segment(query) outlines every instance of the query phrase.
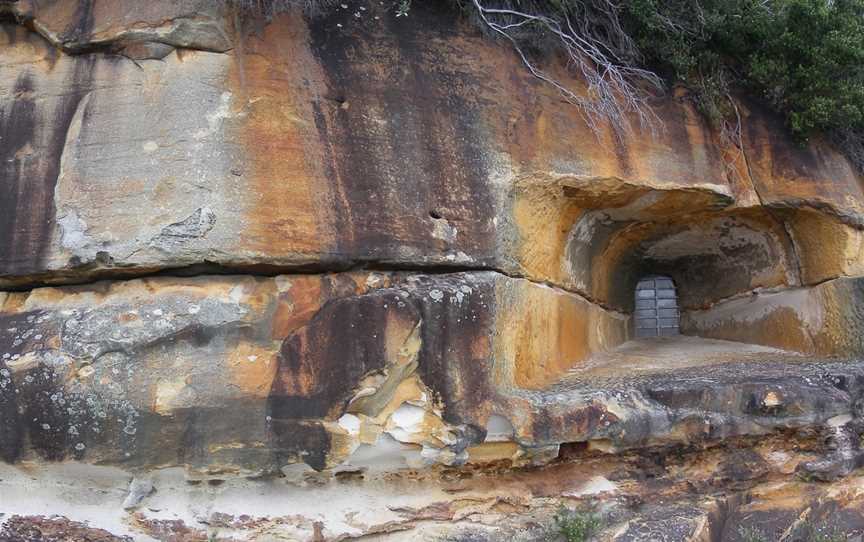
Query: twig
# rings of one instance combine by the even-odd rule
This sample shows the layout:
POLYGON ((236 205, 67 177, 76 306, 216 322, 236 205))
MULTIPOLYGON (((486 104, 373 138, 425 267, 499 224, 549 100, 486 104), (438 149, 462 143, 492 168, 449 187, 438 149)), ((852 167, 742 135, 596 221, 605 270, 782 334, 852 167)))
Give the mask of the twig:
POLYGON ((480 0, 472 0, 481 22, 493 32, 510 42, 523 63, 532 75, 557 89, 567 101, 579 107, 584 119, 591 130, 598 134, 604 121, 610 122, 616 134, 631 132, 630 116, 636 114, 641 128, 655 129, 661 122, 648 103, 649 94, 638 85, 646 83, 657 90, 662 88, 662 80, 652 71, 636 67, 627 62, 637 55, 632 40, 621 27, 618 15, 619 5, 611 0, 596 3, 601 6, 604 19, 602 24, 591 20, 588 7, 580 4, 583 8, 582 19, 575 24, 565 12, 561 20, 542 14, 534 14, 515 9, 486 7, 480 0), (584 92, 578 92, 538 68, 523 50, 517 31, 533 24, 555 39, 566 55, 568 64, 580 74, 587 87, 584 92), (591 29, 592 25, 604 25, 611 31, 602 36, 595 36, 591 29), (618 51, 611 43, 610 33, 619 41, 618 51))

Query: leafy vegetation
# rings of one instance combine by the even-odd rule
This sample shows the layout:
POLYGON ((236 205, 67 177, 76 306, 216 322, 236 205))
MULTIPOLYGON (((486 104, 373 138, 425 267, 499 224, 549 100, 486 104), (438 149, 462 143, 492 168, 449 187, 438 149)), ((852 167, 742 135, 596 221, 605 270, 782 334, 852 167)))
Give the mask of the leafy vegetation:
POLYGON ((619 77, 653 83, 652 75, 660 76, 667 85, 683 84, 690 89, 694 102, 711 122, 720 125, 736 116, 731 94, 739 90, 759 97, 785 117, 790 130, 802 143, 816 133, 828 133, 864 171, 864 0, 549 0, 457 0, 460 6, 470 12, 487 12, 498 19, 483 22, 505 28, 509 39, 519 47, 541 50, 557 49, 566 51, 571 62, 576 54, 589 57, 601 79, 594 82, 595 95, 588 98, 601 102, 609 97, 595 90, 606 84, 618 100, 640 108, 645 103, 633 98, 634 86, 621 83, 619 77))
POLYGON ((568 508, 562 505, 555 513, 549 521, 539 525, 516 527, 512 526, 497 530, 473 528, 450 534, 438 539, 441 542, 499 542, 505 540, 512 542, 588 542, 604 528, 604 524, 600 517, 585 509, 576 510, 568 508))
POLYGON ((758 95, 786 118, 789 128, 802 142, 818 131, 837 135, 838 142, 858 138, 864 128, 864 0, 627 0, 624 13, 625 27, 631 32, 645 63, 655 68, 671 82, 682 82, 694 89, 699 108, 715 122, 729 115, 727 96, 731 89, 739 88, 758 95))
POLYGON ((556 513, 554 517, 555 530, 559 536, 567 542, 586 542, 589 540, 602 529, 603 523, 600 517, 591 512, 582 510, 575 510, 562 507, 556 513))

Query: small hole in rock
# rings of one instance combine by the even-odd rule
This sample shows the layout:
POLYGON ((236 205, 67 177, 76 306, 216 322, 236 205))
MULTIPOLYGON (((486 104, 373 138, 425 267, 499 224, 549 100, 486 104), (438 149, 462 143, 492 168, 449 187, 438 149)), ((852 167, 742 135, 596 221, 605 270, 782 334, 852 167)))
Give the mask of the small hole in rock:
POLYGON ((361 481, 365 479, 364 473, 358 470, 356 471, 344 471, 336 472, 335 475, 336 480, 343 482, 352 481, 361 481))
POLYGON ((437 220, 442 218, 442 215, 438 212, 434 210, 430 210, 429 212, 429 216, 432 218, 437 220))
POLYGON ((558 459, 560 461, 571 461, 585 456, 589 450, 589 442, 565 442, 560 444, 559 448, 558 459))

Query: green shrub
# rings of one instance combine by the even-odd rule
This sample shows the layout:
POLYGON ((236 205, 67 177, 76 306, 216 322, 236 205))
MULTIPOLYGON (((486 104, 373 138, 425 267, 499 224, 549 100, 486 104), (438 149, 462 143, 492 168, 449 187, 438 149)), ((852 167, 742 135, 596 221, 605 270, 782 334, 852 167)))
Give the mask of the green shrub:
MULTIPOLYGON (((802 142, 817 133, 826 133, 864 172, 864 0, 440 0, 440 10, 453 5, 487 34, 514 45, 533 74, 557 86, 568 99, 587 110, 589 118, 604 117, 618 123, 635 111, 644 119, 645 98, 637 90, 651 89, 664 80, 668 85, 683 84, 691 89, 694 103, 715 126, 736 118, 731 94, 739 90, 757 96, 785 118, 790 131, 802 142), (583 99, 542 71, 529 57, 563 52, 571 66, 588 78, 593 94, 583 99), (587 50, 590 62, 582 62, 587 50)), ((223 0, 245 9, 271 13, 299 5, 309 12, 338 7, 341 0, 223 0)), ((397 16, 407 15, 412 8, 410 0, 386 0, 384 4, 397 16)))
POLYGON ((723 107, 716 105, 729 86, 741 87, 759 95, 786 117, 790 130, 802 140, 814 133, 838 130, 859 130, 864 128, 864 0, 629 0, 625 3, 627 26, 647 61, 673 80, 689 84, 704 101, 702 108, 710 117, 716 117, 723 107))
MULTIPOLYGON (((864 172, 864 0, 451 0, 482 28, 489 30, 489 21, 478 16, 478 4, 488 10, 487 17, 506 29, 506 39, 528 51, 552 53, 555 49, 568 53, 568 37, 561 37, 560 30, 581 43, 596 46, 592 57, 599 62, 602 73, 624 73, 633 68, 655 72, 670 85, 681 84, 687 86, 698 109, 717 126, 736 117, 731 95, 735 90, 757 96, 785 118, 788 128, 802 143, 815 133, 826 133, 864 172), (525 17, 491 12, 496 9, 517 12, 529 17, 541 17, 552 24, 526 23, 525 17)), ((643 82, 652 80, 641 72, 636 72, 643 82)), ((616 113, 614 106, 599 109, 616 113)), ((609 84, 620 86, 614 79, 609 84)))
POLYGON ((554 521, 557 532, 566 542, 585 542, 591 539, 602 527, 602 521, 599 516, 591 512, 586 511, 574 510, 563 507, 556 512, 554 517, 554 521))

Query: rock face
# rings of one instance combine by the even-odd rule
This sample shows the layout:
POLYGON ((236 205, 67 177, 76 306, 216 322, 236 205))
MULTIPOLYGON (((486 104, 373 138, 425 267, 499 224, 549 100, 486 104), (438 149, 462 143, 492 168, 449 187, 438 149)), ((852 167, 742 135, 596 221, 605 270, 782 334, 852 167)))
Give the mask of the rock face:
MULTIPOLYGON (((676 496, 684 472, 722 451, 759 467, 755 476, 727 472, 743 466, 726 457, 697 505, 653 506, 631 516, 611 540, 647 540, 674 515, 680 540, 739 540, 729 518, 765 513, 778 521, 819 501, 818 514, 861 506, 855 475, 833 487, 808 486, 793 506, 781 498, 796 467, 804 477, 835 481, 864 464, 858 438, 864 397, 864 187, 850 165, 824 142, 798 147, 765 109, 740 97, 742 138, 733 143, 710 128, 679 94, 659 100, 654 132, 590 131, 579 111, 526 71, 507 46, 481 36, 443 7, 419 2, 404 19, 378 3, 351 2, 315 17, 292 9, 268 19, 217 1, 17 1, 0 1, 0 466, 0 523, 0 538, 149 539, 199 540, 218 533, 252 539, 273 528, 289 539, 355 536, 486 514, 524 514, 549 497, 581 498, 598 492, 559 485, 540 491, 557 470, 591 464, 605 476, 628 461, 628 498, 646 494, 645 460, 672 449, 686 455, 679 472, 661 479, 676 496), (318 487, 330 479, 468 476, 477 470, 533 489, 475 509, 433 483, 426 499, 405 492, 403 502, 383 504, 380 498, 404 492, 356 482, 370 502, 340 501, 339 511, 320 512, 333 491, 271 481, 277 476, 318 487), (692 338, 633 343, 634 286, 648 275, 669 276, 677 286, 681 330, 692 338), (192 510, 197 506, 183 480, 232 487, 209 515, 156 513, 159 507, 192 510), (54 487, 68 483, 106 494, 115 512, 99 514, 54 487), (780 431, 807 450, 753 449, 756 436, 772 443, 780 431), (297 505, 297 515, 247 514, 281 497, 297 505), (29 497, 20 490, 22 467, 34 472, 44 490, 29 497), (41 501, 65 518, 45 518, 41 501)), ((577 86, 565 68, 548 59, 548 69, 577 86)), ((847 530, 861 529, 864 518, 849 512, 847 530)))
POLYGON ((304 462, 317 469, 340 465, 362 445, 374 446, 380 439, 418 446, 410 464, 465 462, 467 446, 483 442, 490 416, 518 417, 519 436, 528 448, 555 445, 566 438, 534 418, 547 415, 542 400, 522 395, 516 390, 543 383, 538 374, 558 374, 572 361, 625 338, 627 320, 567 293, 490 271, 439 275, 362 273, 279 276, 274 278, 234 277, 158 278, 105 283, 98 294, 89 286, 39 289, 7 294, 3 307, 3 446, 4 459, 15 462, 31 456, 54 460, 72 457, 100 463, 136 464, 147 467, 182 464, 202 470, 268 472, 290 462, 304 462), (556 322, 540 329, 539 322, 556 322))

